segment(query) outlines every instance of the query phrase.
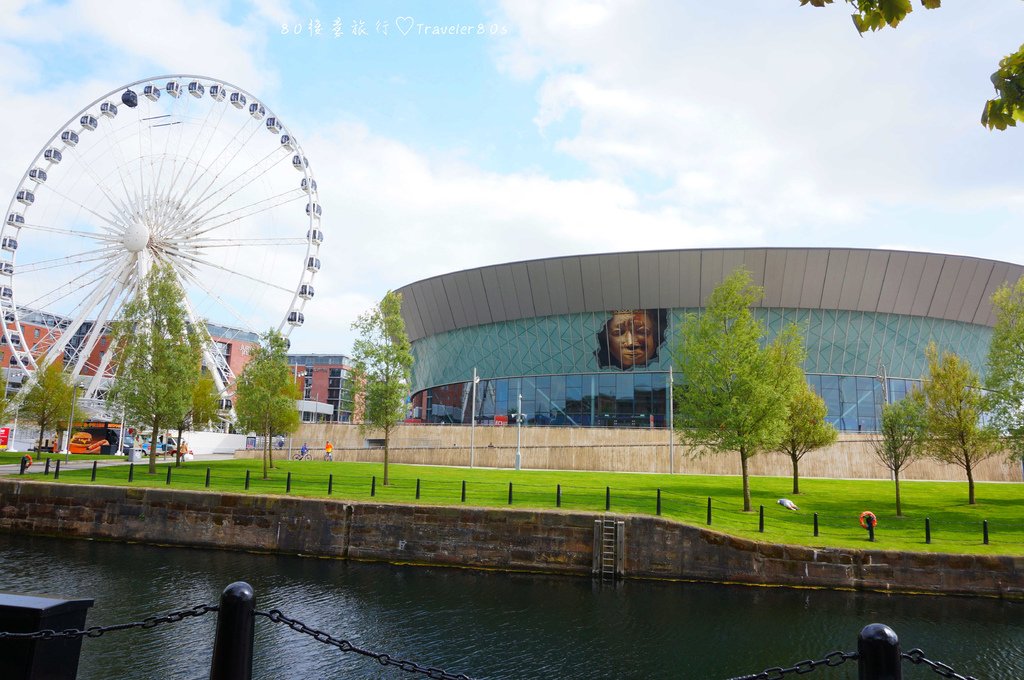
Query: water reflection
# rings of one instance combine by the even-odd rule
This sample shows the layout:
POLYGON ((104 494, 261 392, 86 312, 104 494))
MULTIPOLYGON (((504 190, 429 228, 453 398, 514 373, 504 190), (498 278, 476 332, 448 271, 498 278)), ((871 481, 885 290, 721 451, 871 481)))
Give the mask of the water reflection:
MULTIPOLYGON (((615 587, 597 587, 588 579, 484 573, 462 570, 400 567, 331 560, 37 538, 0 536, 0 590, 95 598, 88 625, 108 625, 215 601, 226 584, 243 579, 254 585, 259 609, 279 608, 288 615, 368 649, 479 678, 725 678, 823 656, 833 650, 853 651, 858 630, 869 622, 886 622, 900 634, 904 650, 920 646, 928 657, 980 678, 1024 678, 1024 605, 979 599, 892 596, 789 589, 630 581, 615 587)), ((206 677, 215 621, 212 615, 145 631, 118 632, 84 642, 80 679, 206 677)), ((256 678, 406 678, 423 677, 379 666, 375 661, 332 649, 262 618, 256 625, 256 678)), ((850 662, 838 669, 818 670, 824 679, 856 678, 855 664, 850 662)), ((905 679, 935 677, 930 668, 906 667, 905 679)))

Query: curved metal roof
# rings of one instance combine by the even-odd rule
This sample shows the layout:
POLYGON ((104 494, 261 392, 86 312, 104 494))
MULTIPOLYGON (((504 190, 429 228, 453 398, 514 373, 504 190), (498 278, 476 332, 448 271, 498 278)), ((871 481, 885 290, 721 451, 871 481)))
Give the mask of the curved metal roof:
POLYGON ((402 313, 411 340, 465 327, 541 316, 635 308, 699 308, 717 284, 738 267, 745 266, 766 294, 758 306, 778 308, 828 309, 924 316, 990 326, 995 322, 990 297, 1002 282, 1014 283, 1024 272, 1024 266, 972 257, 887 250, 831 248, 764 248, 756 249, 701 249, 630 252, 562 257, 493 265, 451 273, 411 283, 398 290, 403 296, 402 313))

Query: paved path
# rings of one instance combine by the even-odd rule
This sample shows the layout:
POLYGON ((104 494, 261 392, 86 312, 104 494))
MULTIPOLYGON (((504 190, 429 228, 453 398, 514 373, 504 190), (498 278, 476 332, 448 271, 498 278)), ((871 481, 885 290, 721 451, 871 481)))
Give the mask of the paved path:
MULTIPOLYGON (((73 454, 65 461, 64 454, 50 454, 51 464, 51 472, 53 471, 56 461, 61 460, 61 471, 91 469, 94 460, 77 459, 73 454)), ((234 454, 198 454, 192 464, 207 462, 234 459, 234 454)), ((130 464, 127 457, 119 456, 110 456, 110 459, 97 459, 98 467, 107 467, 130 464)), ((31 454, 33 458, 33 464, 26 472, 26 474, 35 474, 42 473, 45 469, 46 454, 41 459, 35 454, 31 454)), ((17 475, 20 470, 20 463, 0 464, 0 476, 17 475)), ((173 462, 173 458, 169 457, 158 457, 157 463, 173 462)), ((140 461, 135 461, 140 464, 148 464, 148 458, 144 458, 140 461)))

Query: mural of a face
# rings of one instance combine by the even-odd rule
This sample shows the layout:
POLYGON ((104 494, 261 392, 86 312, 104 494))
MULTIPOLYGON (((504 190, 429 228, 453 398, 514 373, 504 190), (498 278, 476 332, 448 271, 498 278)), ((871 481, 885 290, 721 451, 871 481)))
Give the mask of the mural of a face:
POLYGON ((645 365, 656 356, 659 342, 658 334, 655 322, 645 309, 614 313, 606 324, 606 332, 610 357, 613 364, 625 369, 640 365, 645 365))

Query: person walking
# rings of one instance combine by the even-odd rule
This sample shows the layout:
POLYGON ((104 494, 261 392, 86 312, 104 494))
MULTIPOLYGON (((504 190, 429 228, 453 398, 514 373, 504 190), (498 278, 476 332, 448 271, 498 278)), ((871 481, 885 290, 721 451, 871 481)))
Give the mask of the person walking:
POLYGON ((328 439, 325 445, 325 460, 331 461, 333 458, 332 454, 333 452, 333 446, 328 439))

